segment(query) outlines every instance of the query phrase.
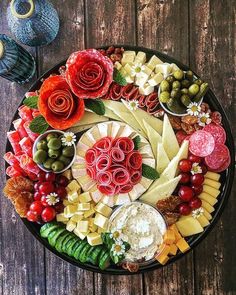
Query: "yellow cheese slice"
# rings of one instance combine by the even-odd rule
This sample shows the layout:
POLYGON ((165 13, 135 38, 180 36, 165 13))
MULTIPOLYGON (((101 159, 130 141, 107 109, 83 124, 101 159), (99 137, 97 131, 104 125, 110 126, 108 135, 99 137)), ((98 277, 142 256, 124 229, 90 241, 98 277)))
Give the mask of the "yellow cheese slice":
POLYGON ((220 190, 217 189, 208 185, 204 184, 203 187, 203 192, 205 192, 211 195, 212 197, 217 198, 220 193, 220 190))
POLYGON ((149 142, 151 145, 152 149, 155 159, 157 159, 157 145, 162 142, 162 138, 156 130, 151 127, 144 119, 143 121, 143 125, 145 128, 146 133, 148 137, 149 142))
POLYGON ((156 169, 160 175, 163 171, 164 171, 170 162, 170 161, 165 151, 162 143, 158 143, 157 148, 157 154, 156 165, 156 169))
POLYGON ((217 202, 217 198, 214 197, 208 194, 209 193, 202 192, 199 196, 200 199, 205 201, 207 202, 212 206, 214 206, 217 202))
POLYGON ((212 219, 212 215, 205 209, 202 209, 205 211, 203 211, 203 215, 208 219, 206 220, 211 220, 212 219))
POLYGON ((122 205, 126 203, 129 203, 130 201, 130 199, 129 194, 124 193, 126 194, 121 194, 114 196, 114 204, 118 206, 118 205, 122 205))
POLYGON ((210 223, 208 219, 203 215, 202 215, 197 218, 197 219, 199 223, 200 223, 202 227, 205 227, 209 225, 210 223))
POLYGON ((71 127, 86 125, 93 123, 97 123, 107 121, 108 119, 108 118, 104 116, 98 115, 95 113, 87 111, 86 110, 82 118, 71 127))
POLYGON ((197 234, 201 232, 203 232, 203 228, 198 220, 194 218, 191 216, 187 216, 185 217, 181 217, 176 223, 176 225, 180 233, 183 237, 185 237, 197 234))
POLYGON ((109 217, 111 215, 112 211, 112 209, 108 206, 107 205, 100 202, 95 206, 94 210, 99 213, 106 217, 109 217))
POLYGON ((59 213, 61 214, 57 214, 56 217, 57 222, 68 222, 69 220, 69 218, 66 218, 64 214, 65 213, 59 213))
POLYGON ((206 201, 202 199, 202 206, 204 210, 205 212, 205 210, 209 213, 211 213, 215 210, 213 206, 211 205, 206 201))
POLYGON ((219 189, 221 185, 222 184, 218 181, 216 181, 206 178, 205 177, 204 182, 203 184, 207 185, 216 189, 216 190, 220 190, 219 189))
POLYGON ((213 172, 208 171, 205 175, 205 178, 207 178, 215 181, 219 181, 220 177, 220 174, 213 172))
POLYGON ((72 127, 66 130, 69 132, 72 132, 76 134, 77 133, 82 132, 93 127, 96 123, 91 123, 93 124, 89 124, 80 126, 81 125, 73 127, 72 127))
POLYGON ((69 220, 66 226, 66 230, 70 232, 71 232, 75 229, 76 225, 76 222, 72 221, 74 220, 69 220))
POLYGON ((105 108, 105 116, 111 119, 119 121, 121 120, 119 116, 116 115, 113 111, 108 108, 105 108))

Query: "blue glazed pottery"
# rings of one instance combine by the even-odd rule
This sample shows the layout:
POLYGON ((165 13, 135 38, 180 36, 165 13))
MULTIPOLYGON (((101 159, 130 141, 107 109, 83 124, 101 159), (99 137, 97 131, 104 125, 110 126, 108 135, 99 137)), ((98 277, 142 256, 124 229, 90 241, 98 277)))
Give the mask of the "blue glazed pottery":
POLYGON ((59 30, 59 20, 57 12, 54 8, 52 4, 46 0, 12 0, 9 5, 7 11, 7 17, 8 25, 12 33, 18 41, 26 45, 31 46, 39 46, 48 44, 54 40, 59 30))
POLYGON ((35 72, 36 66, 35 61, 32 55, 21 46, 12 39, 4 34, 0 34, 0 76, 9 80, 22 84, 28 82, 33 76, 35 72))

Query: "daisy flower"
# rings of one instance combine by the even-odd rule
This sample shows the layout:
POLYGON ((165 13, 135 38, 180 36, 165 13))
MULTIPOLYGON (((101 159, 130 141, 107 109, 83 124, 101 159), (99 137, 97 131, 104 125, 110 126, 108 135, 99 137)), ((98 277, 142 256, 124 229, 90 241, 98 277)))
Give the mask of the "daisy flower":
POLYGON ((190 103, 187 107, 187 113, 190 115, 194 116, 198 116, 199 112, 200 114, 201 109, 200 105, 194 102, 192 103, 190 103))
POLYGON ((72 146, 75 141, 76 141, 76 137, 74 133, 72 132, 65 132, 62 138, 61 139, 61 140, 63 144, 63 145, 68 146, 72 146))
POLYGON ((114 256, 119 256, 124 254, 125 252, 125 246, 122 241, 117 241, 116 239, 116 241, 112 246, 111 251, 112 251, 114 256))
POLYGON ((138 109, 139 105, 139 104, 138 100, 132 100, 128 102, 128 108, 132 111, 134 111, 138 109))
POLYGON ((141 75, 143 70, 145 69, 145 66, 144 66, 140 63, 136 64, 134 64, 131 68, 131 77, 135 77, 135 76, 137 77, 141 75))
POLYGON ((198 163, 194 163, 192 164, 191 173, 192 175, 202 173, 202 169, 198 163))
POLYGON ((121 240, 123 239, 123 235, 121 230, 116 228, 115 228, 113 229, 112 229, 110 234, 110 238, 113 238, 115 240, 121 240))
POLYGON ((55 204, 59 202, 59 198, 57 194, 55 193, 50 193, 50 194, 46 196, 46 201, 50 206, 54 206, 55 204))
POLYGON ((192 217, 196 219, 203 215, 204 211, 205 210, 201 207, 192 211, 192 217))
POLYGON ((199 126, 205 127, 203 126, 210 124, 211 122, 210 114, 208 113, 202 112, 204 113, 200 113, 198 117, 198 122, 199 126))

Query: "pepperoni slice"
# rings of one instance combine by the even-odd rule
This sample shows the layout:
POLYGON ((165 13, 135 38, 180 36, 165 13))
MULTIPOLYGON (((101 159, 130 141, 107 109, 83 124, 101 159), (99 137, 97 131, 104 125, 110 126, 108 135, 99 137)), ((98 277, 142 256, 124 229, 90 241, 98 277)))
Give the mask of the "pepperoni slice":
POLYGON ((181 145, 184 140, 188 138, 186 137, 190 137, 189 136, 185 131, 181 130, 179 130, 176 134, 177 142, 178 140, 179 145, 181 145))
POLYGON ((142 174, 140 170, 133 170, 130 174, 130 182, 134 185, 140 182, 141 178, 142 178, 142 174))
POLYGON ((112 171, 113 181, 115 185, 123 185, 128 183, 130 179, 130 175, 128 171, 126 170, 128 169, 123 168, 119 167, 121 168, 117 168, 112 171))
POLYGON ((223 144, 217 143, 212 153, 206 157, 205 158, 205 162, 207 166, 211 169, 215 170, 222 169, 220 168, 225 166, 224 165, 230 158, 230 154, 228 148, 223 144))
POLYGON ((108 152, 110 149, 112 145, 112 138, 110 137, 105 137, 99 140, 99 141, 95 143, 94 148, 95 148, 102 152, 108 152))
POLYGON ((98 150, 94 149, 96 148, 90 148, 92 149, 88 149, 85 155, 85 159, 88 166, 92 166, 96 164, 96 160, 98 155, 98 150))
POLYGON ((190 136, 189 141, 189 149, 191 153, 197 156, 201 157, 205 157, 211 154, 213 151, 215 147, 215 141, 213 136, 208 132, 201 130, 197 130, 199 131, 196 131, 190 136))
POLYGON ((128 193, 133 189, 133 185, 130 183, 127 184, 122 186, 120 190, 120 193, 128 193))
POLYGON ((125 155, 123 151, 119 148, 118 147, 114 147, 110 150, 110 154, 113 162, 121 162, 125 159, 125 155))
POLYGON ((117 147, 125 153, 123 154, 127 154, 132 151, 133 151, 134 147, 134 143, 133 140, 127 137, 122 137, 115 139, 112 144, 115 147, 117 147))
POLYGON ((221 164, 223 165, 217 169, 209 169, 212 171, 218 173, 222 172, 228 168, 231 162, 231 157, 230 157, 223 163, 225 164, 221 164))
POLYGON ((99 172, 97 176, 97 181, 102 185, 109 185, 112 181, 112 173, 109 171, 105 171, 103 172, 99 172))
POLYGON ((136 170, 141 168, 142 164, 142 156, 139 151, 133 151, 128 154, 126 159, 127 167, 132 168, 130 169, 134 169, 136 170))
POLYGON ((226 133, 224 129, 224 128, 219 125, 217 125, 213 123, 212 123, 208 125, 207 125, 202 129, 205 131, 211 133, 215 140, 215 143, 224 144, 226 140, 226 133))
POLYGON ((96 162, 96 167, 97 171, 105 171, 109 169, 111 165, 111 159, 108 154, 103 154, 99 156, 96 162))

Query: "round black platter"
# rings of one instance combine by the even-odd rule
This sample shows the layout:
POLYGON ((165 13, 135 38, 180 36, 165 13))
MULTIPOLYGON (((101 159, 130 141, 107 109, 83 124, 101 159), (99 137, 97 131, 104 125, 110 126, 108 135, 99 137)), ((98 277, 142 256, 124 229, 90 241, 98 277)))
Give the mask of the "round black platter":
MULTIPOLYGON (((199 244, 216 225, 219 218, 222 213, 230 195, 231 189, 233 184, 234 172, 234 157, 235 159, 234 143, 229 121, 220 103, 212 91, 210 89, 205 96, 204 101, 208 103, 212 109, 220 112, 222 116, 222 122, 227 135, 227 139, 226 143, 230 151, 231 159, 231 163, 228 169, 221 174, 221 193, 215 206, 215 210, 213 213, 213 217, 210 224, 206 227, 202 233, 193 236, 188 239, 191 249, 190 251, 199 244)), ((39 233, 40 225, 30 222, 23 218, 22 221, 31 233, 49 250, 62 259, 76 266, 90 271, 108 274, 126 275, 133 274, 125 270, 120 267, 112 266, 103 271, 97 267, 90 264, 83 264, 76 260, 64 254, 59 253, 53 248, 49 244, 46 240, 40 237, 39 233)), ((125 45, 118 45, 115 47, 123 47, 127 50, 142 51, 146 52, 147 56, 156 55, 165 62, 172 63, 176 63, 182 70, 187 70, 190 68, 173 58, 158 51, 140 47, 125 45)), ((28 91, 34 91, 39 89, 42 83, 42 79, 48 77, 50 74, 57 73, 59 68, 64 65, 66 61, 64 60, 43 74, 32 86, 28 91)), ((139 269, 138 273, 142 273, 164 267, 157 262, 155 262, 149 265, 144 266, 139 269)), ((166 265, 174 262, 187 254, 178 253, 179 254, 171 258, 166 265)), ((9 142, 7 139, 6 147, 6 151, 10 151, 11 147, 9 142)), ((18 116, 18 112, 16 111, 12 120, 13 122, 18 116)), ((11 122, 10 130, 14 129, 11 122)), ((106 48, 109 46, 99 47, 100 48, 106 48)))

